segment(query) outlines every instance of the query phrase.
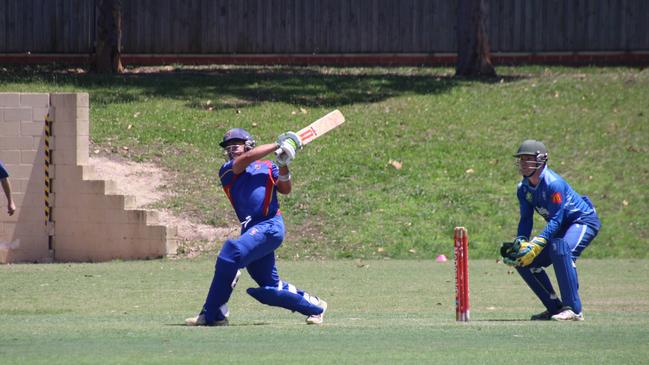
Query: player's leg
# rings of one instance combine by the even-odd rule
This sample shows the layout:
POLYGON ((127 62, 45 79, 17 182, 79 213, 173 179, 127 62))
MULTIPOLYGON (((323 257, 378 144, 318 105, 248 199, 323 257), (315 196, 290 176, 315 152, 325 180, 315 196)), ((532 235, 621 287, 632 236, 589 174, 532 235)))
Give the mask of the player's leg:
POLYGON ((256 281, 259 287, 247 289, 247 293, 263 304, 280 307, 301 313, 310 317, 320 317, 318 321, 312 323, 322 323, 322 316, 326 308, 326 304, 323 300, 311 295, 289 283, 280 279, 275 264, 275 256, 273 252, 266 256, 249 264, 247 269, 252 278, 256 281))
POLYGON ((578 291, 579 287, 577 272, 575 262, 583 250, 587 247, 597 234, 597 231, 583 224, 574 224, 568 228, 564 236, 554 239, 550 243, 550 250, 552 262, 560 290, 562 301, 566 308, 560 313, 553 317, 553 319, 562 320, 582 320, 582 305, 578 291))
POLYGON ((215 271, 202 312, 208 325, 224 321, 227 316, 227 303, 236 284, 240 269, 257 259, 273 252, 281 243, 283 239, 283 224, 280 217, 255 225, 249 229, 236 240, 227 240, 220 252, 216 262, 215 271))
POLYGON ((540 300, 546 309, 544 312, 532 316, 531 320, 549 320, 551 316, 559 312, 563 306, 561 301, 556 294, 549 278, 544 268, 551 264, 550 254, 543 250, 530 266, 524 267, 516 267, 517 271, 526 283, 540 300))
POLYGON ((232 291, 236 285, 241 274, 240 270, 239 255, 237 247, 237 240, 226 240, 217 258, 215 266, 215 270, 205 302, 199 316, 194 319, 186 319, 187 325, 227 325, 227 318, 229 315, 227 304, 232 291))

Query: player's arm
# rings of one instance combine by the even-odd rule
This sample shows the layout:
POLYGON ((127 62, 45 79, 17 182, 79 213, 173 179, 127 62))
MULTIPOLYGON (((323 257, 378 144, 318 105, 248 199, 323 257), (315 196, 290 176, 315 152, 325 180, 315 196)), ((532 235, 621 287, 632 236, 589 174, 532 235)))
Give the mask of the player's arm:
POLYGON ((565 215, 565 207, 566 201, 565 190, 565 184, 560 181, 556 181, 548 186, 548 190, 546 195, 548 200, 545 205, 550 217, 546 226, 542 232, 537 236, 533 238, 528 242, 523 243, 519 252, 518 262, 520 266, 526 266, 530 265, 560 228, 565 215))
POLYGON ((534 210, 532 205, 525 199, 525 195, 524 190, 519 188, 517 192, 517 196, 519 201, 520 211, 520 217, 517 232, 517 237, 522 237, 529 238, 531 234, 533 226, 533 218, 534 210))
POLYGON ((279 146, 277 143, 271 143, 258 146, 242 154, 235 159, 232 166, 233 173, 237 175, 245 171, 246 167, 255 161, 261 159, 265 156, 275 151, 279 146))
POLYGON ((288 166, 279 166, 279 174, 276 185, 277 189, 279 193, 286 195, 290 193, 292 189, 291 176, 288 166))
POLYGON ((7 209, 9 216, 13 215, 16 209, 15 203, 13 202, 11 190, 11 186, 9 182, 8 178, 3 178, 1 179, 0 180, 0 184, 1 184, 7 200, 7 209))
POLYGON ((295 157, 298 150, 302 147, 302 143, 298 136, 293 132, 287 132, 280 135, 276 143, 279 147, 276 151, 276 163, 279 168, 279 172, 276 183, 277 191, 282 194, 286 195, 290 193, 292 188, 291 181, 291 175, 288 167, 289 165, 295 157))
POLYGON ((565 207, 567 198, 566 195, 566 184, 559 179, 548 186, 548 190, 547 194, 548 200, 546 207, 549 213, 549 219, 547 224, 543 231, 538 236, 548 241, 556 235, 563 223, 565 216, 565 207))
POLYGON ((235 159, 233 165, 233 173, 238 175, 244 171, 249 164, 279 149, 281 151, 278 157, 281 157, 281 162, 280 166, 287 166, 293 158, 294 159, 297 151, 302 145, 298 136, 292 132, 287 132, 280 135, 275 143, 265 144, 254 148, 242 154, 235 159))

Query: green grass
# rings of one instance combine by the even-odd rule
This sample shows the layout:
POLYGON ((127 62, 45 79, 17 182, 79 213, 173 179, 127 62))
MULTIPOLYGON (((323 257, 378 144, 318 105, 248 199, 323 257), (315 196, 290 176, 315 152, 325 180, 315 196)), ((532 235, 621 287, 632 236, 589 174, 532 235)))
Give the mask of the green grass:
MULTIPOLYGON (((514 190, 519 179, 511 155, 524 138, 543 139, 550 151, 550 166, 564 176, 578 192, 591 196, 604 224, 600 235, 583 255, 590 258, 619 257, 648 258, 649 214, 649 154, 649 71, 630 68, 571 68, 549 67, 497 68, 501 77, 494 80, 453 79, 451 69, 422 68, 368 69, 359 68, 214 67, 162 73, 108 76, 57 72, 47 69, 11 69, 0 73, 0 91, 85 91, 91 94, 91 137, 100 150, 124 154, 135 160, 154 160, 178 176, 172 187, 178 195, 162 204, 219 227, 237 224, 230 207, 218 185, 217 170, 223 160, 218 144, 225 130, 237 125, 249 129, 260 142, 272 142, 282 131, 295 130, 337 107, 348 117, 345 125, 307 147, 293 163, 294 192, 281 200, 288 228, 287 240, 279 253, 280 257, 429 258, 441 253, 450 255, 453 226, 462 225, 469 229, 472 257, 494 257, 501 242, 515 236, 518 210, 514 190), (404 167, 395 169, 389 160, 401 161, 404 167)), ((537 220, 537 231, 543 223, 537 220)))
POLYGON ((204 257, 195 260, 122 262, 95 264, 0 265, 0 356, 3 364, 205 364, 209 363, 326 364, 334 363, 497 364, 522 361, 537 364, 641 364, 649 357, 649 282, 644 279, 649 268, 649 260, 580 260, 579 268, 586 321, 578 323, 529 322, 527 317, 543 309, 518 276, 493 260, 472 260, 470 264, 472 321, 466 324, 454 321, 453 264, 424 260, 395 260, 279 261, 278 266, 282 277, 314 294, 322 296, 331 304, 323 327, 305 325, 303 316, 260 304, 244 293, 252 281, 245 272, 230 302, 232 326, 220 328, 189 328, 181 325, 184 318, 194 314, 202 304, 213 270, 213 259, 204 257))

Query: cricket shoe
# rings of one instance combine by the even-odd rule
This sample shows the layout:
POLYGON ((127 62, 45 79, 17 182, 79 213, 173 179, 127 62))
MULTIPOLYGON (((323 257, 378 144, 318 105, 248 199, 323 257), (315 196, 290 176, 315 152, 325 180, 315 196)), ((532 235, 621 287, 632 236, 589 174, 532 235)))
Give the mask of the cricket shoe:
POLYGON ((323 308, 323 310, 320 314, 308 316, 306 319, 306 323, 310 325, 315 324, 319 325, 323 323, 323 318, 325 313, 327 309, 327 303, 323 300, 319 298, 318 299, 319 301, 317 305, 323 308))
POLYGON ((552 319, 552 314, 548 311, 547 310, 541 313, 535 314, 531 316, 530 320, 535 321, 548 321, 552 319))
POLYGON ((572 309, 568 308, 563 310, 557 314, 551 316, 551 319, 555 321, 583 321, 584 317, 582 313, 575 313, 572 309))
POLYGON ((227 318, 223 319, 224 320, 217 321, 211 324, 208 324, 205 319, 205 315, 203 314, 199 314, 198 316, 194 317, 187 318, 184 323, 188 326, 227 326, 229 323, 227 318))

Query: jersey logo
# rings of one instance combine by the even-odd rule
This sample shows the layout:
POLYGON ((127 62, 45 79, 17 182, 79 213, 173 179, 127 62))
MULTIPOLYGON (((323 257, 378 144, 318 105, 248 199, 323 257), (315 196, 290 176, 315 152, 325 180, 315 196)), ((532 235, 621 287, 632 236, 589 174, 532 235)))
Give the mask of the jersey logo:
POLYGON ((560 193, 559 192, 555 192, 552 196, 552 203, 557 204, 561 204, 562 202, 562 197, 560 193))
POLYGON ((533 201, 533 197, 532 193, 528 191, 526 195, 526 200, 530 203, 534 202, 533 201))
POLYGON ((250 215, 248 216, 246 216, 244 221, 241 222, 241 226, 242 225, 244 229, 248 227, 246 226, 251 222, 252 218, 250 215))

